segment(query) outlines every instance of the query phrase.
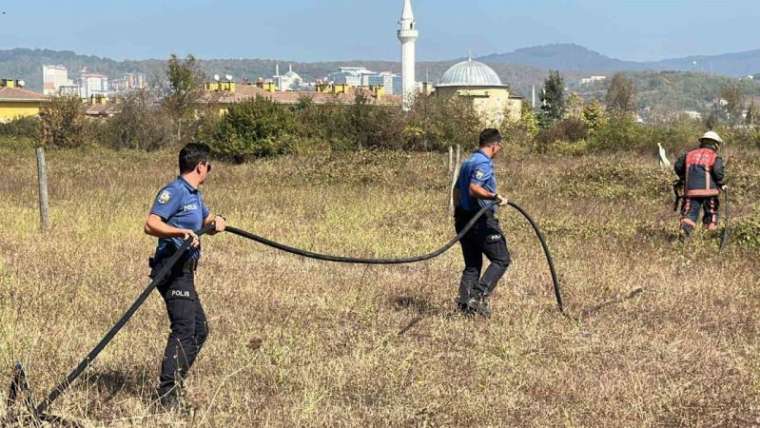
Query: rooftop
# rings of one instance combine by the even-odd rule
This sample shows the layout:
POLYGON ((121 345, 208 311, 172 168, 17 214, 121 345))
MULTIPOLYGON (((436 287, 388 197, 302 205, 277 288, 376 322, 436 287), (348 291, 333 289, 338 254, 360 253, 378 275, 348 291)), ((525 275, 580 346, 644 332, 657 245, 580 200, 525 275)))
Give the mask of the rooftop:
MULTIPOLYGON (((236 103, 252 99, 256 97, 262 97, 283 104, 296 104, 302 98, 306 97, 311 98, 312 102, 316 104, 354 104, 356 92, 340 94, 324 93, 306 91, 270 92, 254 85, 242 84, 237 84, 234 92, 222 91, 207 92, 202 99, 202 103, 229 104, 236 103)), ((380 105, 401 105, 401 97, 386 95, 379 100, 371 99, 371 104, 380 105)))
POLYGON ((49 98, 41 94, 25 89, 13 87, 0 87, 0 101, 21 102, 44 102, 49 101, 49 98))

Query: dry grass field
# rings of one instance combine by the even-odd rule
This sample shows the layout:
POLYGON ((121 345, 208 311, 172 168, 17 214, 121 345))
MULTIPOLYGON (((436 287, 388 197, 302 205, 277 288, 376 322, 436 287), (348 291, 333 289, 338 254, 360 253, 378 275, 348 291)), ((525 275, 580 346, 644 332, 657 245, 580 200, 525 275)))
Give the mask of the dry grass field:
MULTIPOLYGON (((452 311, 462 264, 458 246, 437 260, 409 266, 371 267, 318 263, 280 253, 228 234, 204 238, 204 257, 196 282, 210 320, 211 335, 188 380, 188 395, 196 410, 192 416, 157 413, 149 401, 169 327, 162 301, 156 293, 75 385, 53 407, 54 412, 94 426, 760 426, 760 251, 734 243, 719 257, 715 237, 699 235, 686 247, 677 242, 669 173, 658 170, 654 159, 631 154, 561 158, 511 154, 497 162, 500 185, 513 200, 526 208, 545 230, 562 282, 570 319, 557 312, 544 256, 528 225, 512 211, 500 212, 514 261, 493 300, 494 316, 489 320, 463 318, 452 311)), ((52 230, 39 234, 34 156, 31 151, 1 149, 4 173, 0 186, 0 206, 4 219, 0 237, 0 379, 4 390, 15 360, 23 361, 38 399, 82 358, 148 283, 147 259, 156 243, 141 231, 150 202, 161 185, 176 176, 174 152, 49 151, 52 230)), ((427 252, 451 238, 453 229, 447 210, 448 182, 445 156, 435 154, 357 153, 282 158, 243 165, 216 164, 204 194, 209 205, 235 226, 302 248, 345 255, 401 256, 427 252)), ((733 153, 735 216, 758 215, 751 198, 760 195, 760 161, 755 152, 733 153)))

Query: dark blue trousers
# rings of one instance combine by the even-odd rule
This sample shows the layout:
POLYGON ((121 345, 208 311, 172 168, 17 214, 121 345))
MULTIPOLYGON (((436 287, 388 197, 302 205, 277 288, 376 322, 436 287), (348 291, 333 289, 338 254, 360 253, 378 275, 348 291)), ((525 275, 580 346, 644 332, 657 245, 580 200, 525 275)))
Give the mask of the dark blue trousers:
MULTIPOLYGON (((466 304, 468 300, 476 295, 491 295, 501 277, 505 274, 511 262, 506 240, 498 221, 493 211, 488 211, 477 222, 473 228, 460 241, 465 264, 460 284, 458 304, 466 304), (489 259, 490 264, 481 277, 484 255, 489 259)), ((455 225, 457 233, 461 232, 476 212, 471 212, 457 209, 455 216, 455 225)))
POLYGON ((164 395, 182 386, 182 380, 186 377, 208 336, 208 326, 206 316, 194 286, 194 264, 179 263, 178 266, 164 282, 158 286, 158 290, 165 302, 170 324, 171 331, 167 341, 161 366, 158 391, 160 395, 164 395))

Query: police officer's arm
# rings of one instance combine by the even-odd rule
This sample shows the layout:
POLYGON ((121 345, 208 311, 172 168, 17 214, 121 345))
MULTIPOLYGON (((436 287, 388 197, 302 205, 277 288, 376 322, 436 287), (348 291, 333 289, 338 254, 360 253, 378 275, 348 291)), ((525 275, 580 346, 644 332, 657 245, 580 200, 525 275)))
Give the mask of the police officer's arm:
POLYGON ((469 192, 470 196, 476 198, 481 199, 492 200, 496 198, 497 194, 489 191, 480 185, 475 183, 471 183, 469 187, 469 192))
POLYGON ((470 178, 469 191, 469 195, 474 198, 488 200, 496 200, 499 205, 505 205, 508 199, 486 189, 484 186, 491 178, 493 174, 493 171, 491 167, 487 165, 480 165, 474 169, 473 174, 470 178))
POLYGON ((199 244, 199 239, 193 230, 177 228, 165 222, 158 214, 150 213, 144 226, 144 232, 149 235, 159 238, 181 238, 185 239, 192 238, 193 242, 192 245, 196 248, 199 244))
POLYGON ((218 215, 208 214, 204 221, 204 226, 207 226, 213 223, 214 227, 214 231, 209 232, 209 234, 214 234, 225 231, 226 226, 226 222, 223 216, 218 215))
POLYGON ((199 246, 199 240, 196 234, 191 229, 181 229, 168 224, 167 220, 177 213, 181 208, 180 199, 177 195, 175 190, 171 186, 167 186, 159 192, 155 199, 144 226, 144 232, 149 235, 159 238, 181 238, 185 239, 192 238, 194 247, 199 246))
POLYGON ((203 226, 214 225, 214 230, 209 232, 210 235, 213 235, 217 233, 225 231, 226 223, 224 217, 220 215, 212 215, 209 210, 201 195, 200 203, 202 212, 203 222, 203 226))

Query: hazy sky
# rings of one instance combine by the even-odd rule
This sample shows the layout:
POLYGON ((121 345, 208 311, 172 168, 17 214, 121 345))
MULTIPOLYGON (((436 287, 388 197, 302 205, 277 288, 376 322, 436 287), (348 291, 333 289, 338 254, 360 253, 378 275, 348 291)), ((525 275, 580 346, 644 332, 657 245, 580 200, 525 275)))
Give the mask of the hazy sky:
MULTIPOLYGON (((165 58, 169 53, 191 53, 204 58, 273 58, 297 61, 364 59, 398 59, 399 47, 395 36, 402 0, 72 0, 0 0, 0 49, 17 47, 48 48, 123 59, 165 58)), ((572 42, 620 59, 651 60, 699 54, 715 54, 760 48, 760 0, 412 0, 421 35, 418 44, 418 58, 425 60, 448 59, 465 56, 470 49, 477 56, 547 43, 572 42)))

